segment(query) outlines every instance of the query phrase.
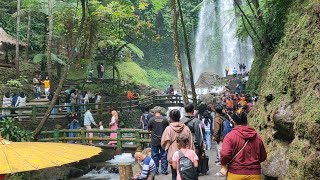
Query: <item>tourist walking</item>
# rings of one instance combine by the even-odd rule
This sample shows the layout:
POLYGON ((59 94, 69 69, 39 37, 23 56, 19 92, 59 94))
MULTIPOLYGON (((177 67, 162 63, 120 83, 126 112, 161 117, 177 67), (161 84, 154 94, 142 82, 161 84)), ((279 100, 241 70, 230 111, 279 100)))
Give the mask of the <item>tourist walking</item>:
POLYGON ((149 107, 145 107, 144 110, 143 114, 142 114, 140 119, 141 127, 142 129, 147 130, 148 128, 148 124, 150 120, 153 116, 149 111, 149 107))
POLYGON ((188 179, 197 180, 198 176, 196 170, 197 166, 198 168, 198 163, 199 159, 197 155, 194 150, 186 148, 189 142, 189 141, 188 137, 186 135, 182 134, 183 135, 178 135, 177 140, 178 151, 176 151, 173 155, 172 161, 172 165, 173 169, 176 169, 177 177, 176 179, 179 180, 188 179))
MULTIPOLYGON (((15 102, 15 107, 20 107, 18 108, 26 107, 27 96, 26 98, 26 96, 22 91, 17 99, 16 104, 15 102)), ((18 111, 19 119, 20 121, 20 117, 23 111, 24 110, 20 109, 18 111)))
MULTIPOLYGON (((11 97, 9 92, 6 92, 4 96, 3 97, 3 102, 2 107, 5 108, 9 108, 11 106, 12 102, 12 97, 11 97)), ((3 109, 2 111, 2 115, 4 116, 9 115, 11 114, 11 110, 9 109, 3 109)))
POLYGON ((104 64, 102 62, 100 66, 101 67, 100 72, 100 78, 102 79, 105 71, 104 64))
POLYGON ((166 175, 168 174, 167 169, 168 168, 167 153, 161 146, 161 138, 163 134, 164 131, 169 124, 168 120, 161 115, 161 107, 158 106, 154 108, 155 112, 154 118, 153 116, 148 123, 148 130, 151 131, 151 143, 150 141, 151 146, 151 150, 152 158, 155 162, 156 166, 156 174, 159 174, 159 158, 161 158, 161 173, 166 175))
POLYGON ((212 119, 209 113, 207 112, 209 111, 205 111, 203 114, 203 116, 202 123, 203 121, 205 131, 204 136, 205 141, 206 145, 206 149, 209 150, 211 149, 211 142, 212 138, 211 133, 212 131, 211 127, 212 129, 212 119))
MULTIPOLYGON (((109 124, 109 128, 112 130, 117 130, 118 128, 118 115, 117 111, 113 110, 111 113, 112 115, 111 122, 109 124)), ((116 132, 114 133, 110 133, 110 138, 116 139, 117 138, 117 134, 116 132)), ((116 145, 117 143, 118 142, 114 140, 112 141, 111 141, 107 144, 112 145, 116 145)))
POLYGON ((188 142, 186 148, 186 149, 190 149, 195 150, 191 131, 190 130, 184 123, 180 122, 180 119, 181 115, 179 110, 173 109, 175 110, 173 110, 169 112, 170 122, 171 122, 169 126, 167 127, 163 133, 161 140, 161 145, 163 149, 167 151, 167 158, 169 165, 170 163, 172 174, 172 180, 176 180, 177 176, 177 172, 173 169, 172 165, 172 161, 173 155, 178 149, 178 146, 176 141, 179 134, 183 134, 187 136, 188 142))
POLYGON ((237 70, 235 66, 233 69, 233 77, 236 78, 237 76, 237 70))
MULTIPOLYGON (((17 107, 15 106, 18 99, 18 96, 16 92, 14 92, 11 97, 12 97, 11 106, 12 107, 17 107)), ((16 114, 16 110, 14 109, 9 110, 11 111, 11 114, 16 114)))
POLYGON ((84 111, 86 111, 86 107, 88 103, 89 105, 89 95, 87 91, 85 91, 84 94, 83 102, 84 106, 84 111))
POLYGON ((46 76, 46 79, 42 82, 44 85, 45 95, 45 97, 47 100, 50 92, 50 79, 49 81, 48 76, 46 76))
POLYGON ((226 78, 228 75, 229 69, 226 65, 225 70, 226 78))
POLYGON ((33 78, 34 90, 34 95, 36 99, 40 99, 40 94, 41 90, 40 85, 39 76, 37 75, 33 78))
MULTIPOLYGON (((223 124, 224 119, 223 114, 223 107, 220 105, 216 105, 215 109, 216 115, 215 113, 214 123, 213 140, 215 142, 216 148, 216 152, 218 155, 218 160, 220 161, 220 154, 221 149, 222 145, 223 135, 222 137, 223 127, 224 127, 223 124)), ((219 162, 218 161, 218 165, 220 165, 220 162, 219 162)))
MULTIPOLYGON (((70 130, 77 129, 81 127, 80 124, 79 118, 80 120, 80 118, 78 114, 74 112, 72 112, 70 116, 70 122, 69 120, 70 124, 70 130)), ((69 132, 69 137, 76 137, 77 133, 75 132, 69 132)), ((77 141, 75 140, 71 140, 68 142, 74 143, 77 141)))
POLYGON ((261 162, 265 161, 267 157, 266 151, 262 140, 255 130, 255 129, 247 125, 247 118, 246 113, 241 113, 239 114, 234 114, 232 118, 234 122, 235 127, 224 139, 221 152, 221 163, 222 167, 228 166, 228 172, 224 170, 227 168, 222 168, 221 173, 223 174, 227 173, 227 180, 261 180, 261 162))
POLYGON ((71 91, 69 90, 64 92, 66 93, 65 101, 65 104, 67 112, 67 114, 70 114, 72 110, 71 109, 71 91))
POLYGON ((195 117, 194 114, 194 109, 195 109, 192 103, 189 103, 185 105, 185 109, 186 115, 182 120, 181 118, 181 122, 188 126, 191 132, 193 137, 193 141, 198 157, 200 157, 204 149, 203 142, 203 130, 201 126, 202 121, 195 117))
POLYGON ((95 98, 95 105, 96 103, 95 107, 98 111, 99 108, 99 104, 101 100, 102 96, 101 97, 100 93, 96 93, 95 98))
MULTIPOLYGON (((85 111, 84 118, 84 126, 86 130, 91 130, 92 128, 91 129, 91 124, 95 125, 97 128, 98 126, 95 122, 91 112, 92 108, 90 106, 86 112, 85 111)), ((92 138, 93 137, 93 133, 86 133, 86 137, 88 138, 92 138)), ((89 140, 87 141, 89 145, 93 145, 92 142, 92 140, 89 140)))
POLYGON ((101 64, 98 63, 97 66, 97 77, 100 78, 101 78, 101 64))

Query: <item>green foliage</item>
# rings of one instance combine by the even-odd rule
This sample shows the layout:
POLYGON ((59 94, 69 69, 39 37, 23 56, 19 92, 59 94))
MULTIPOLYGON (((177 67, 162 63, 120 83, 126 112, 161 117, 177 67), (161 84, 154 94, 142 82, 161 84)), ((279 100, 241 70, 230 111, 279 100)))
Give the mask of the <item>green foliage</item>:
POLYGON ((159 11, 165 7, 165 5, 170 1, 168 0, 151 0, 155 11, 159 11))
POLYGON ((12 79, 7 81, 6 85, 12 87, 20 88, 24 86, 23 85, 27 83, 28 81, 27 77, 25 76, 20 76, 20 78, 16 79, 12 79))
POLYGON ((147 71, 148 79, 150 83, 151 86, 160 89, 165 89, 175 80, 175 76, 174 75, 167 72, 163 70, 159 69, 149 69, 145 71, 147 71))
POLYGON ((0 130, 1 136, 8 140, 16 142, 21 142, 28 141, 32 140, 32 132, 24 130, 15 125, 14 121, 10 118, 3 119, 5 120, 0 121, 0 130))
MULTIPOLYGON (((124 80, 130 83, 134 83, 133 82, 140 85, 149 85, 149 81, 148 80, 146 71, 139 66, 139 65, 134 62, 129 60, 129 61, 117 63, 117 66, 120 71, 120 75, 122 80, 124 80)), ((110 70, 109 72, 111 72, 110 70)))
MULTIPOLYGON (((319 80, 320 78, 318 60, 320 56, 320 35, 319 24, 320 20, 314 9, 320 4, 310 0, 292 2, 292 4, 288 1, 289 7, 285 22, 283 26, 283 35, 280 42, 272 55, 268 56, 256 56, 259 61, 255 60, 248 83, 260 88, 258 92, 261 97, 254 109, 250 114, 251 123, 256 127, 261 129, 262 136, 266 142, 272 142, 266 146, 269 149, 275 150, 275 144, 278 144, 283 139, 273 137, 271 132, 274 127, 274 119, 275 113, 279 112, 279 106, 284 105, 285 108, 291 109, 293 115, 280 120, 286 123, 293 123, 293 132, 288 133, 295 133, 295 139, 291 142, 287 142, 288 152, 286 159, 289 163, 283 179, 319 179, 319 174, 312 169, 319 161, 315 160, 313 154, 320 148, 319 137, 320 108, 319 93, 319 80), (275 97, 270 103, 263 98, 271 94, 275 97), (260 81, 254 76, 261 76, 260 81), (253 84, 252 80, 256 81, 253 84)), ((286 7, 287 3, 282 5, 286 7)), ((277 27, 279 31, 282 28, 277 27)), ((275 15, 280 17, 283 15, 275 15)), ((271 32, 278 32, 273 30, 271 32)))
MULTIPOLYGON (((61 55, 57 55, 53 53, 51 53, 51 60, 53 64, 57 64, 66 65, 66 62, 65 61, 66 59, 67 58, 61 55)), ((47 58, 46 54, 36 54, 33 59, 33 62, 36 63, 46 62, 47 58)))

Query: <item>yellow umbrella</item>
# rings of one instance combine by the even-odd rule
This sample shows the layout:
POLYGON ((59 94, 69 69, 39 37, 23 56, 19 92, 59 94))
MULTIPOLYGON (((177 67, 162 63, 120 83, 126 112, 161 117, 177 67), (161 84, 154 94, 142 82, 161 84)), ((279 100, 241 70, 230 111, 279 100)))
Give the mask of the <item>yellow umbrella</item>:
POLYGON ((101 149, 96 147, 90 146, 86 146, 74 144, 53 143, 31 142, 11 142, 4 139, 0 138, 0 174, 10 174, 20 172, 37 170, 50 167, 59 166, 89 158, 100 153, 101 149))

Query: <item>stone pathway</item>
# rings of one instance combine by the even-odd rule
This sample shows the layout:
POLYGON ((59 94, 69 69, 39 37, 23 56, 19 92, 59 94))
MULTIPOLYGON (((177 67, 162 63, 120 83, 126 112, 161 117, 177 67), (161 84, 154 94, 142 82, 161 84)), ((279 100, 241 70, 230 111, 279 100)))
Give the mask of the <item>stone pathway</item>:
MULTIPOLYGON (((214 161, 215 161, 216 154, 213 149, 209 151, 206 151, 207 155, 208 157, 209 155, 209 171, 207 175, 203 175, 199 176, 198 180, 225 180, 225 177, 219 177, 215 176, 215 172, 216 173, 220 171, 220 166, 217 166, 214 161)), ((171 180, 171 169, 169 166, 168 171, 169 169, 169 174, 167 175, 159 175, 155 177, 155 180, 171 180)))

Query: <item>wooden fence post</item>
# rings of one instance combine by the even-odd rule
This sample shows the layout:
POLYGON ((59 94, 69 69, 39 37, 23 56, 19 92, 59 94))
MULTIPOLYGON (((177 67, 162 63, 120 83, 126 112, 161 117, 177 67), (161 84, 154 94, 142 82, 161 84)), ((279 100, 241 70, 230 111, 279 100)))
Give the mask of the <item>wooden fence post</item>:
POLYGON ((136 137, 136 148, 137 150, 141 150, 141 146, 140 137, 140 132, 138 129, 135 133, 136 137))
POLYGON ((54 130, 53 139, 54 137, 54 142, 58 143, 59 141, 59 130, 57 129, 54 130))
POLYGON ((71 108, 72 112, 76 112, 75 105, 75 103, 71 103, 71 108))
POLYGON ((122 150, 122 141, 121 143, 122 134, 120 129, 118 129, 117 132, 117 148, 118 150, 122 150))
POLYGON ((81 128, 80 132, 81 142, 84 146, 86 143, 86 139, 85 141, 86 135, 86 134, 84 130, 86 129, 82 128, 81 128))
POLYGON ((32 121, 36 121, 37 109, 36 105, 32 105, 32 121))
POLYGON ((67 132, 66 134, 65 130, 63 130, 63 142, 66 143, 66 142, 67 132))

